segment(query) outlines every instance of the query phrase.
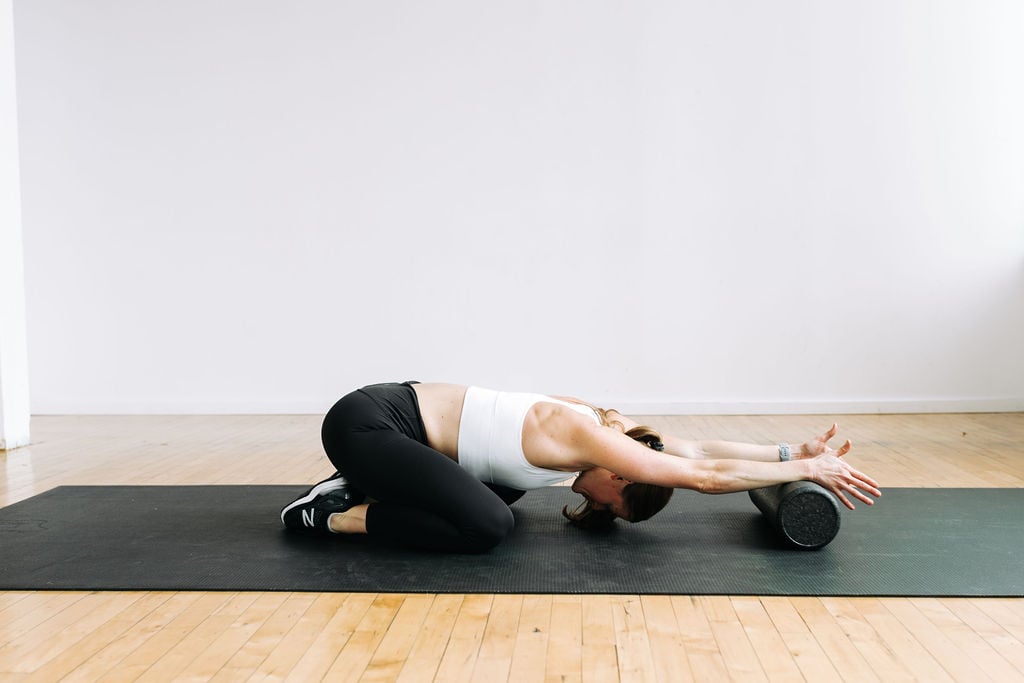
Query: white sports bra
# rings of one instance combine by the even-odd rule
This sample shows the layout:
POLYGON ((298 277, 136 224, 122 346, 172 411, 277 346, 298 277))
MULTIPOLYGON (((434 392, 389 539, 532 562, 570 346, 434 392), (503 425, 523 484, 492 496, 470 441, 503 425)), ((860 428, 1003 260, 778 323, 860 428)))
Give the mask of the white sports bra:
POLYGON ((532 405, 541 402, 557 403, 594 419, 597 424, 601 424, 600 417, 589 406, 562 401, 541 394, 502 392, 470 386, 467 390, 463 406, 458 442, 458 461, 461 466, 483 482, 498 484, 525 491, 544 487, 573 477, 576 473, 539 468, 529 463, 523 452, 522 435, 525 418, 532 405))

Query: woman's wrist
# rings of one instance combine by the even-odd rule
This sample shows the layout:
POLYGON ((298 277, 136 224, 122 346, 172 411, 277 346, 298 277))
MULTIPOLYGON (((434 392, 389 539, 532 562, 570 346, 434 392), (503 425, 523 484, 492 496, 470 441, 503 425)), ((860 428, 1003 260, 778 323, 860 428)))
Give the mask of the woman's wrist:
POLYGON ((796 444, 790 444, 790 454, 792 460, 800 460, 813 457, 812 451, 807 442, 796 444))
POLYGON ((799 476, 798 481, 813 481, 813 461, 806 459, 792 461, 792 464, 796 466, 799 476))

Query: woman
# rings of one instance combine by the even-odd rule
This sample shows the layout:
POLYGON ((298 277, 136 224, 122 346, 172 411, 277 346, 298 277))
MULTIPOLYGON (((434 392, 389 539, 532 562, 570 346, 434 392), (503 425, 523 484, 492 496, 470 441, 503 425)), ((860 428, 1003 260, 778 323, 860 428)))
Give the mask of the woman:
POLYGON ((708 493, 736 492, 799 480, 813 480, 834 493, 846 507, 855 508, 848 496, 870 505, 880 492, 875 481, 840 460, 851 448, 849 440, 835 452, 828 445, 837 428, 798 447, 687 441, 655 432, 614 411, 605 411, 574 399, 495 391, 461 385, 408 383, 365 386, 338 401, 323 420, 323 447, 338 473, 317 484, 282 510, 282 521, 289 530, 305 533, 367 534, 408 546, 448 552, 483 552, 497 545, 514 527, 509 505, 526 491, 575 477, 571 490, 584 496, 580 509, 562 513, 580 527, 608 526, 616 517, 635 522, 647 519, 663 507, 676 487, 708 493))

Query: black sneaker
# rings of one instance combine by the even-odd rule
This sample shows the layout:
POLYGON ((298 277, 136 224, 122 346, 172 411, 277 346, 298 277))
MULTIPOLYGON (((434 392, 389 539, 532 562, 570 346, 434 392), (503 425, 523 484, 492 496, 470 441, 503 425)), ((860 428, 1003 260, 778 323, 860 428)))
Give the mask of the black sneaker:
POLYGON ((364 495, 352 488, 340 473, 336 473, 329 478, 315 485, 294 501, 281 510, 281 518, 284 525, 290 530, 302 533, 330 533, 327 523, 331 514, 343 512, 360 503, 365 499, 364 495))

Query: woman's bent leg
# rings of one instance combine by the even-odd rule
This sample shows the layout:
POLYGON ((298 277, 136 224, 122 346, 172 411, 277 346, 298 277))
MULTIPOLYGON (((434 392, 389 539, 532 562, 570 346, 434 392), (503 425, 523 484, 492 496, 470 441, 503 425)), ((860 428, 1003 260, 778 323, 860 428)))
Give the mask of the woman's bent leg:
POLYGON ((373 430, 347 433, 330 455, 354 486, 374 500, 365 511, 367 535, 387 539, 403 545, 439 551, 470 553, 483 552, 497 545, 514 527, 514 517, 505 502, 448 457, 397 431, 373 430))

